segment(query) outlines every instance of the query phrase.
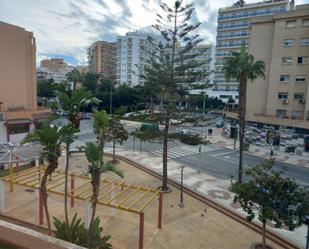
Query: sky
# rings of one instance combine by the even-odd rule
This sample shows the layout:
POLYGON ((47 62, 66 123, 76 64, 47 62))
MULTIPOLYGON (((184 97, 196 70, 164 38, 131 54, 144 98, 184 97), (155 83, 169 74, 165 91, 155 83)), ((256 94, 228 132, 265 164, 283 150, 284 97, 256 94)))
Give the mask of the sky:
MULTIPOLYGON (((155 23, 156 18, 159 8, 159 3, 163 0, 0 0, 0 21, 23 27, 28 31, 33 31, 36 39, 37 49, 37 62, 45 58, 57 57, 63 58, 72 65, 87 65, 87 48, 94 42, 98 40, 115 41, 118 34, 123 36, 127 32, 147 27, 155 23)), ((193 0, 189 1, 183 0, 184 4, 194 2, 196 10, 194 20, 201 22, 199 32, 205 43, 214 43, 216 34, 216 24, 218 8, 228 6, 237 1, 225 0, 193 0)), ((309 0, 296 0, 296 5, 300 4, 309 3, 309 0)), ((170 4, 175 0, 166 0, 162 2, 170 4)), ((255 2, 258 0, 247 0, 246 3, 255 2)))

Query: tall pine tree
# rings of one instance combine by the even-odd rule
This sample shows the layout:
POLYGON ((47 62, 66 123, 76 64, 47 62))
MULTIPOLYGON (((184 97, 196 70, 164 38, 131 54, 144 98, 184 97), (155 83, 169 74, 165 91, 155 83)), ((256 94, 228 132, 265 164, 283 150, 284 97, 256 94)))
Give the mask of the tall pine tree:
POLYGON ((170 120, 175 112, 178 101, 181 101, 183 97, 193 83, 207 82, 208 71, 204 65, 210 62, 201 59, 207 48, 204 49, 200 47, 197 51, 195 48, 200 45, 202 41, 197 31, 201 23, 191 23, 195 9, 193 4, 188 4, 184 5, 181 1, 175 1, 174 5, 170 6, 164 3, 160 4, 163 14, 157 14, 157 22, 153 27, 159 32, 162 37, 163 42, 156 42, 154 39, 148 38, 156 48, 149 58, 148 63, 143 69, 141 75, 144 80, 155 87, 157 97, 163 102, 163 111, 165 116, 164 120, 163 143, 163 176, 162 191, 168 192, 170 190, 167 183, 167 168, 168 148, 169 130, 170 120))

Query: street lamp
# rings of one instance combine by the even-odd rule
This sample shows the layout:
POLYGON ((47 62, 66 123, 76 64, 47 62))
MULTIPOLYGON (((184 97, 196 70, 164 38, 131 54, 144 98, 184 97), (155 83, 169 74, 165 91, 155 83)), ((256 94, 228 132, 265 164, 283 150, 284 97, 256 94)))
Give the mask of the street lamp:
POLYGON ((305 216, 305 223, 306 223, 308 227, 307 232, 307 236, 306 249, 309 249, 309 214, 305 216))
POLYGON ((185 207, 184 206, 183 190, 183 173, 185 166, 181 166, 181 182, 180 197, 180 202, 178 206, 181 208, 185 207))
POLYGON ((113 91, 113 82, 111 81, 110 96, 110 119, 112 116, 112 105, 113 91))

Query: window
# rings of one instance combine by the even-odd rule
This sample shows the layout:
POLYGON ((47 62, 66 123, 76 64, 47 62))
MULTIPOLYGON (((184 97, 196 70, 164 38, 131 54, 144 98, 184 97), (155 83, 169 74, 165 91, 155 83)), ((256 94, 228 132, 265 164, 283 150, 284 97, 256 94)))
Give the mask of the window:
POLYGON ((284 47, 290 47, 294 46, 295 42, 295 40, 293 39, 285 39, 283 43, 284 47))
POLYGON ((278 95, 278 99, 287 100, 288 98, 288 93, 286 92, 279 92, 278 95))
POLYGON ((303 119, 303 112, 301 111, 292 111, 292 115, 291 118, 294 119, 303 119))
POLYGON ((304 98, 304 93, 294 93, 294 99, 297 100, 303 100, 304 98))
POLYGON ((292 57, 282 57, 282 64, 289 65, 293 64, 292 63, 292 57))
POLYGON ((280 82, 288 82, 290 77, 289 75, 280 75, 280 82))
POLYGON ((29 124, 17 124, 19 125, 14 125, 10 126, 10 134, 16 134, 25 133, 29 132, 29 124))
POLYGON ((308 46, 309 44, 309 38, 301 38, 300 41, 300 45, 303 46, 308 46))
POLYGON ((306 78, 305 75, 296 75, 295 80, 297 82, 301 82, 299 83, 304 82, 305 82, 306 78))
POLYGON ((309 27, 309 19, 303 19, 302 24, 303 27, 309 27))
POLYGON ((293 21, 286 21, 286 28, 295 28, 296 26, 296 20, 291 20, 293 21))
POLYGON ((309 56, 301 56, 303 57, 298 57, 297 62, 299 64, 308 64, 309 62, 309 56))
POLYGON ((285 110, 277 109, 276 111, 277 117, 282 118, 286 118, 287 114, 286 116, 287 110, 285 110))

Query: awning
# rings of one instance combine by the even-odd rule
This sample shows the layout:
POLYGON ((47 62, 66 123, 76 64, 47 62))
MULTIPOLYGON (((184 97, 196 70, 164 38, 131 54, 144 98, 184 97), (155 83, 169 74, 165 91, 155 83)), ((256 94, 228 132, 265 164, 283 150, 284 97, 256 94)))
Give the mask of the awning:
POLYGON ((7 120, 7 125, 12 125, 27 124, 31 124, 32 122, 32 120, 30 119, 15 119, 13 120, 7 120))

